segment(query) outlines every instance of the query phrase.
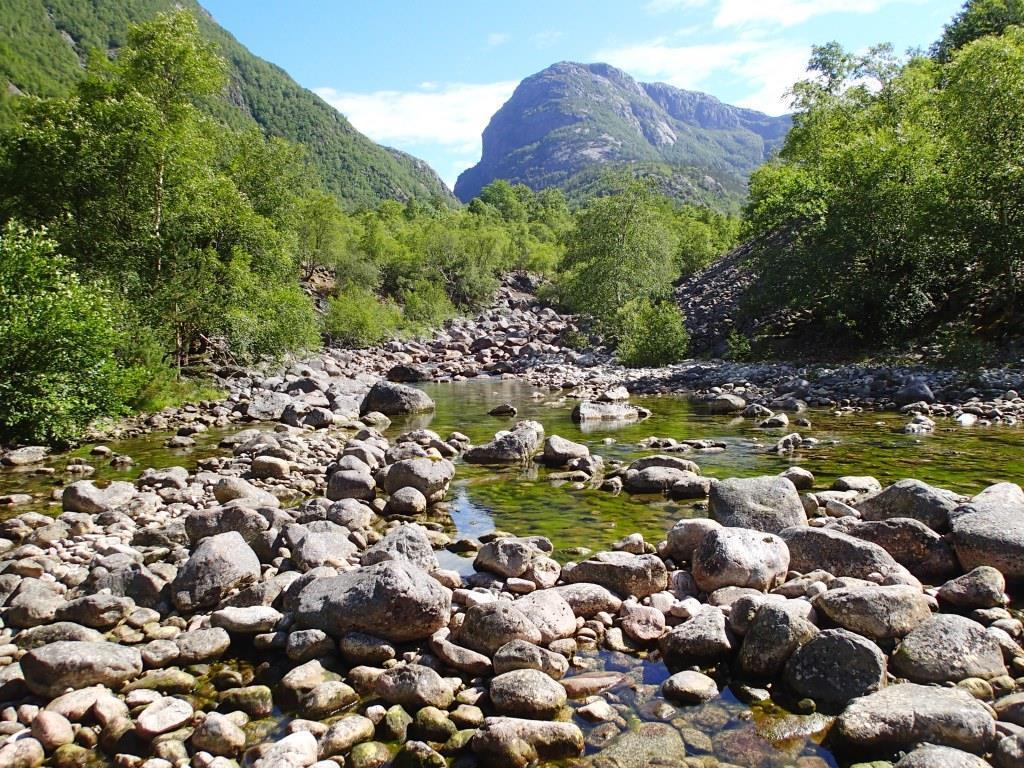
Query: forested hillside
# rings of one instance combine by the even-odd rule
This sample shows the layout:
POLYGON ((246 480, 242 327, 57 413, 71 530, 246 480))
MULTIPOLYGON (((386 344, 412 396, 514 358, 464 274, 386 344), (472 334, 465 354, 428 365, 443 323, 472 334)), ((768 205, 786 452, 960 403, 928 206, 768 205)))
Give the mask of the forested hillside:
POLYGON ((752 316, 780 310, 790 325, 767 331, 776 336, 828 339, 833 350, 838 343, 870 348, 913 340, 936 341, 963 358, 982 359, 983 345, 1020 336, 1021 288, 1024 271, 1024 34, 1024 4, 1019 0, 972 0, 930 49, 901 62, 886 45, 861 56, 832 43, 816 49, 811 62, 811 77, 795 86, 795 121, 777 160, 753 173, 746 230, 755 241, 751 266, 757 279, 748 309, 752 316))
POLYGON ((81 78, 91 52, 113 54, 125 43, 130 24, 152 19, 159 12, 183 8, 195 14, 203 38, 213 43, 228 65, 228 79, 224 89, 204 99, 206 111, 236 129, 258 124, 266 133, 303 145, 327 188, 349 207, 368 207, 383 199, 432 198, 454 203, 451 193, 432 170, 418 159, 376 144, 354 129, 343 116, 313 93, 301 87, 281 69, 251 53, 223 28, 194 0, 117 0, 113 2, 83 2, 79 0, 9 0, 0 7, 0 122, 10 124, 17 95, 53 96, 66 94, 81 78))

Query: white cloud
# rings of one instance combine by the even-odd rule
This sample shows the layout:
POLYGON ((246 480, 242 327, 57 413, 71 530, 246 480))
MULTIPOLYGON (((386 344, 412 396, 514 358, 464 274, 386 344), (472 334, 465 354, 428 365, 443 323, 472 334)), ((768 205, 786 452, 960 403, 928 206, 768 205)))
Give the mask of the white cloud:
POLYGON ((487 47, 496 47, 502 45, 510 40, 510 35, 506 33, 492 33, 487 36, 487 47))
MULTIPOLYGON (((716 28, 740 27, 753 25, 792 26, 803 23, 816 16, 838 13, 872 13, 887 5, 902 2, 922 3, 927 0, 717 0, 717 9, 713 23, 716 28)), ((651 13, 664 13, 708 6, 711 0, 650 0, 644 8, 651 13)))
POLYGON ((732 79, 743 81, 748 89, 748 95, 739 100, 740 105, 775 114, 787 112, 789 105, 785 94, 789 87, 804 74, 809 51, 802 46, 780 41, 753 39, 739 39, 721 43, 674 46, 662 38, 642 44, 598 51, 594 58, 619 67, 644 80, 659 80, 684 89, 707 89, 711 80, 732 79))
POLYGON ((314 89, 318 95, 345 115, 357 129, 375 141, 391 145, 416 154, 418 150, 458 158, 450 168, 437 168, 450 185, 460 171, 476 162, 481 153, 481 133, 494 113, 510 96, 518 83, 510 81, 482 84, 456 83, 424 83, 419 90, 405 91, 343 92, 327 87, 314 89))

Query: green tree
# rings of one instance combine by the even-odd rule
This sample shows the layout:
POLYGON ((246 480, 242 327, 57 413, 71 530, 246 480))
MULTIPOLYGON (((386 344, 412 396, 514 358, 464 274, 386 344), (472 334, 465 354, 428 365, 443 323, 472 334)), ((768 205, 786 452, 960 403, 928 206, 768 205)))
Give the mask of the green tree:
POLYGON ((620 362, 629 367, 644 367, 668 365, 685 359, 689 346, 689 338, 682 313, 677 305, 670 300, 653 302, 645 297, 628 302, 620 311, 620 330, 616 352, 620 362))
POLYGON ((945 63, 951 60, 956 51, 973 41, 983 37, 1002 34, 1009 26, 1024 24, 1024 0, 968 0, 962 9, 944 29, 942 37, 931 47, 931 54, 941 62, 945 63))
POLYGON ((676 274, 674 267, 675 242, 671 232, 658 215, 652 193, 643 184, 632 184, 622 193, 594 200, 577 215, 574 229, 568 236, 559 282, 561 299, 573 310, 591 315, 613 329, 619 324, 619 309, 634 299, 659 298, 666 295, 676 274))
POLYGON ((40 232, 30 232, 14 222, 8 222, 0 233, 0 372, 0 440, 62 442, 72 439, 96 417, 121 413, 128 388, 128 374, 118 363, 114 353, 123 342, 111 296, 102 285, 81 283, 68 260, 56 252, 56 243, 40 232))

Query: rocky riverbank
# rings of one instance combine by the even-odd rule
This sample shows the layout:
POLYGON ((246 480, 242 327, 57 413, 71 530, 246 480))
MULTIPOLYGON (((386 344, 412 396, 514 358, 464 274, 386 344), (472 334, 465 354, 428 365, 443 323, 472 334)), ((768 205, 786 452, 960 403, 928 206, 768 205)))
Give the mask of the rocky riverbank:
MULTIPOLYGON (((2 629, 0 633, 0 766, 85 765, 95 753, 121 766, 319 766, 523 766, 539 760, 600 768, 664 765, 822 768, 830 763, 814 744, 822 738, 845 765, 871 759, 873 766, 1018 766, 1024 758, 1024 665, 1020 616, 1012 611, 1006 585, 1024 582, 1024 493, 1016 484, 997 484, 969 499, 910 479, 884 488, 871 477, 849 476, 820 488, 811 474, 794 466, 779 476, 713 480, 677 451, 707 448, 651 441, 650 454, 622 467, 525 421, 474 447, 464 435, 417 429, 386 439, 389 416, 429 411, 434 406, 420 390, 380 382, 359 399, 354 420, 247 429, 224 440, 221 455, 202 460, 195 471, 172 467, 102 488, 85 479, 65 487, 56 519, 28 512, 0 523, 2 629), (527 531, 453 540, 444 531, 446 500, 459 463, 535 463, 611 490, 706 499, 707 518, 681 519, 661 543, 625 535, 615 547, 563 565, 551 556, 556 543, 527 531), (759 726, 744 722, 733 696, 762 712, 759 726), (472 568, 454 568, 453 552, 473 555, 472 568)), ((614 392, 576 408, 576 418, 646 416, 614 392)))
POLYGON ((196 431, 252 421, 279 421, 290 426, 321 428, 355 419, 363 395, 382 377, 396 382, 459 381, 476 377, 518 377, 540 388, 565 391, 571 398, 590 399, 619 386, 634 394, 688 394, 714 411, 739 412, 752 405, 764 420, 774 413, 798 413, 809 406, 850 410, 903 410, 909 432, 930 432, 936 419, 949 419, 963 426, 991 423, 1017 424, 1024 415, 1024 369, 995 369, 972 374, 904 366, 802 366, 785 363, 742 363, 719 360, 694 360, 658 369, 628 369, 616 364, 613 354, 574 316, 560 314, 536 298, 536 283, 527 277, 514 277, 499 290, 491 307, 477 317, 455 319, 426 339, 394 340, 381 347, 360 350, 328 349, 310 358, 258 370, 221 368, 217 382, 229 393, 225 400, 198 403, 132 419, 96 430, 86 438, 91 441, 118 439, 166 429, 178 430, 174 443, 186 448, 196 431))

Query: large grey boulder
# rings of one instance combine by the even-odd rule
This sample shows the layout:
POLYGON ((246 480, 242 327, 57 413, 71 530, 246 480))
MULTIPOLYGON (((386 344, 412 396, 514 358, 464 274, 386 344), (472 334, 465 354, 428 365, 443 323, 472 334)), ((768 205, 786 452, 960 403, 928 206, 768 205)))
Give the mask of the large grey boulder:
POLYGON ((778 536, 749 529, 735 528, 716 528, 707 533, 696 548, 693 557, 693 575, 699 588, 708 593, 725 586, 745 587, 766 591, 783 582, 789 567, 789 554, 787 546, 778 536))
POLYGON ((965 617, 953 614, 939 614, 933 616, 912 630, 902 641, 892 658, 894 672, 916 683, 937 683, 958 682, 966 678, 989 679, 1007 674, 1002 652, 998 642, 981 624, 965 617))
POLYGON ((697 547, 708 532, 721 527, 719 523, 708 518, 685 518, 676 522, 666 535, 666 554, 678 564, 691 562, 695 551, 697 547))
POLYGON ((538 761, 557 761, 578 757, 584 753, 584 737, 579 727, 570 722, 552 722, 527 719, 502 717, 489 717, 473 735, 471 746, 479 764, 494 768, 523 768, 538 761))
POLYGON ((814 606, 838 626, 876 640, 894 639, 905 636, 931 617, 931 608, 929 600, 920 589, 906 585, 886 586, 859 586, 829 590, 819 596, 814 606))
POLYGON ((790 480, 775 475, 751 478, 730 478, 712 484, 709 494, 709 507, 710 517, 724 526, 746 528, 777 534, 790 526, 807 526, 806 513, 796 488, 790 480))
POLYGON ((596 553, 570 569, 563 569, 562 576, 564 581, 568 583, 588 582, 601 585, 623 597, 631 595, 641 598, 666 589, 668 576, 664 562, 656 555, 635 555, 621 551, 605 551, 596 553))
POLYGON ((405 524, 392 529, 377 543, 364 552, 361 558, 362 565, 371 565, 388 560, 404 560, 426 571, 432 571, 438 569, 438 562, 434 554, 432 545, 425 529, 417 524, 405 524))
POLYGON ((242 588, 258 582, 261 573, 259 559, 239 533, 234 530, 203 539, 178 573, 171 587, 172 600, 179 611, 192 611, 216 607, 233 590, 242 588))
POLYGON ((542 643, 542 634, 539 628, 522 612, 507 600, 470 607, 457 634, 457 642, 470 649, 492 657, 501 647, 514 640, 522 640, 535 645, 542 643))
POLYGON ((609 421, 631 422, 645 418, 646 412, 642 409, 624 402, 600 402, 588 400, 582 400, 574 408, 571 414, 572 422, 579 423, 609 421))
POLYGON ((555 640, 574 636, 577 627, 575 615, 570 605, 557 591, 542 588, 515 601, 514 606, 540 630, 542 644, 546 645, 555 640))
POLYGON ((426 638, 448 623, 452 593, 421 569, 408 562, 390 560, 374 565, 363 567, 335 577, 313 579, 299 591, 295 615, 301 627, 319 629, 335 637, 340 637, 351 631, 361 631, 394 642, 405 642, 426 638))
POLYGON ((51 699, 71 688, 76 690, 95 685, 103 685, 114 689, 141 674, 143 666, 141 654, 137 649, 108 642, 59 641, 31 650, 22 657, 20 662, 26 685, 34 694, 51 699))
POLYGON ((927 382, 922 378, 914 376, 907 379, 894 395, 894 401, 900 407, 921 402, 931 404, 935 402, 935 397, 927 382))
POLYGON ((380 381, 373 386, 363 399, 359 407, 360 416, 372 412, 378 412, 389 416, 433 411, 436 406, 429 396, 421 390, 394 382, 380 381))
POLYGON ((564 466, 574 459, 587 457, 591 454, 587 446, 570 441, 557 435, 551 435, 545 439, 543 446, 543 459, 546 466, 553 467, 560 467, 564 466))
POLYGON ((613 615, 617 614, 621 606, 622 600, 606 588, 600 585, 583 582, 579 582, 555 587, 556 591, 568 602, 575 615, 588 619, 593 618, 598 612, 607 612, 613 615))
POLYGON ((1005 578, 998 570, 989 566, 978 566, 967 573, 948 581, 939 587, 937 596, 943 602, 961 609, 990 608, 1004 605, 1007 601, 1005 578))
POLYGON ((965 504, 955 509, 951 515, 951 526, 955 551, 964 570, 970 570, 981 565, 988 565, 996 568, 1009 580, 1024 580, 1024 492, 1018 484, 1000 483, 988 487, 965 504))
POLYGON ((743 397, 730 393, 721 393, 705 401, 709 412, 713 414, 723 414, 741 412, 746 408, 747 404, 743 397))
POLYGON ((376 483, 372 474, 367 470, 352 469, 336 471, 330 475, 326 492, 327 498, 333 501, 339 501, 345 499, 353 499, 371 501, 376 497, 376 483))
POLYGON ((822 632, 797 649, 785 664, 784 677, 787 686, 799 696, 812 699, 823 709, 842 709, 850 700, 878 691, 886 682, 886 656, 873 641, 844 629, 831 629, 822 632))
POLYGON ((880 546, 832 529, 801 526, 786 529, 779 534, 789 548, 791 569, 804 573, 820 569, 837 576, 870 579, 878 575, 888 584, 903 584, 920 586, 920 582, 880 546))
POLYGON ((478 551, 474 563, 474 569, 490 572, 506 578, 524 576, 536 559, 545 556, 534 538, 502 537, 486 543, 478 551))
POLYGON ((754 619, 744 636, 738 659, 743 674, 757 678, 774 679, 795 650, 815 637, 819 631, 815 625, 782 606, 768 601, 757 610, 754 619))
POLYGON ((916 520, 940 533, 948 531, 950 515, 961 502, 961 497, 950 491, 929 485, 917 479, 903 479, 856 504, 856 508, 860 511, 862 519, 869 521, 878 521, 896 518, 908 518, 916 520))
POLYGON ((113 481, 103 489, 90 480, 81 480, 71 484, 64 489, 61 498, 63 511, 97 514, 122 507, 128 503, 136 494, 135 486, 131 483, 120 481, 113 481))
POLYGON ((985 753, 995 737, 995 721, 987 707, 964 690, 957 688, 944 688, 907 683, 887 687, 875 693, 852 701, 839 717, 833 732, 840 741, 856 749, 878 751, 913 747, 922 742, 951 747, 977 753, 985 753))
POLYGON ((278 421, 282 416, 286 408, 292 404, 292 398, 286 393, 269 390, 259 390, 251 396, 246 409, 246 414, 250 419, 264 421, 278 421))
POLYGON ((450 687, 436 671, 431 668, 417 664, 407 664, 390 668, 377 678, 375 685, 375 693, 389 704, 396 704, 415 710, 430 706, 445 710, 452 703, 453 695, 450 687))
POLYGON ((512 430, 498 432, 492 441, 469 449, 463 454, 464 461, 471 464, 519 464, 528 462, 539 449, 544 438, 544 428, 539 422, 527 420, 518 422, 512 430))
POLYGON ((901 565, 917 578, 933 583, 947 579, 960 572, 960 567, 952 547, 943 536, 919 521, 911 518, 893 518, 877 521, 860 521, 851 516, 838 519, 828 526, 859 539, 876 544, 884 549, 901 565))
POLYGON ((561 679, 568 671, 568 660, 562 655, 523 640, 512 640, 499 648, 494 654, 493 665, 494 674, 500 674, 521 669, 531 669, 538 670, 554 679, 561 679))
POLYGON ((489 693, 491 702, 499 714, 536 719, 552 719, 566 703, 567 695, 563 686, 544 673, 535 669, 519 669, 497 675, 490 682, 489 693))
POLYGON ((677 626, 660 639, 660 648, 666 664, 670 671, 675 671, 695 665, 700 666, 711 666, 727 659, 731 656, 735 643, 735 639, 728 627, 723 613, 717 607, 705 606, 697 615, 677 626))
POLYGON ((25 466, 42 462, 45 460, 49 452, 48 448, 44 446, 25 446, 4 453, 0 459, 0 463, 7 466, 25 466))
POLYGON ((391 495, 402 488, 411 487, 421 492, 429 504, 442 501, 456 472, 454 465, 446 459, 414 458, 400 460, 390 466, 382 484, 384 491, 391 495))

